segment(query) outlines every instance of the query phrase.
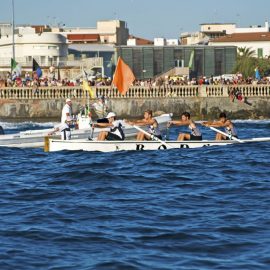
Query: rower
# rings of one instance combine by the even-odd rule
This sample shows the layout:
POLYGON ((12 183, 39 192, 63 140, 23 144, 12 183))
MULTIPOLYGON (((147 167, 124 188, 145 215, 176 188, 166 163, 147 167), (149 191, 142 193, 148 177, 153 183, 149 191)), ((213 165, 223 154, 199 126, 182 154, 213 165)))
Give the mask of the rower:
POLYGON ((121 141, 125 139, 125 137, 123 129, 123 121, 119 120, 116 120, 116 114, 112 112, 111 112, 105 117, 108 119, 108 123, 99 123, 93 124, 93 128, 95 127, 106 128, 110 127, 110 131, 101 131, 98 136, 97 140, 100 141, 108 140, 109 141, 121 141))
POLYGON ((71 126, 73 121, 72 117, 68 116, 67 117, 65 123, 61 123, 60 125, 56 126, 54 130, 52 132, 48 133, 48 136, 50 136, 59 131, 61 132, 61 139, 64 140, 71 140, 71 126))
POLYGON ((210 122, 204 122, 201 124, 207 127, 224 127, 224 130, 227 135, 228 133, 228 136, 222 135, 224 134, 218 133, 216 135, 216 140, 232 140, 232 137, 238 138, 237 132, 234 125, 227 117, 225 113, 220 113, 218 121, 210 122))
POLYGON ((159 125, 157 121, 153 116, 152 110, 146 110, 144 113, 144 117, 142 120, 130 121, 125 121, 129 124, 131 125, 144 126, 148 126, 147 131, 151 136, 147 135, 141 131, 137 133, 137 141, 149 140, 153 138, 151 137, 153 136, 161 140, 162 140, 161 131, 160 133, 159 125))
POLYGON ((186 112, 183 112, 181 116, 181 120, 173 121, 169 121, 168 123, 168 127, 172 126, 170 125, 183 126, 188 126, 188 127, 191 131, 191 133, 179 133, 179 135, 177 139, 179 141, 191 140, 192 141, 200 141, 202 140, 202 136, 201 132, 192 119, 191 121, 191 118, 190 113, 186 112))

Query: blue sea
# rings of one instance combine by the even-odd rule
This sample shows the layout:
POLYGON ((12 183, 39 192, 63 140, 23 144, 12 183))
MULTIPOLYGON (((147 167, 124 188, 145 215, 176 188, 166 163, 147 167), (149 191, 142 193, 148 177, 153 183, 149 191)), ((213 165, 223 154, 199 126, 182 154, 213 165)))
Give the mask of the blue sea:
MULTIPOLYGON (((52 270, 125 269, 226 269, 231 270, 244 269, 270 269, 270 143, 256 143, 197 149, 180 149, 165 151, 102 153, 74 152, 44 153, 42 149, 22 149, 0 148, 0 270, 27 270, 48 269, 52 270)), ((240 138, 257 137, 270 137, 270 121, 235 121, 240 138)), ((1 123, 7 133, 28 129, 45 128, 53 125, 53 123, 1 123)), ((216 135, 210 130, 203 128, 205 138, 212 138, 216 135)), ((180 128, 172 128, 170 132, 171 140, 176 138, 180 128)))

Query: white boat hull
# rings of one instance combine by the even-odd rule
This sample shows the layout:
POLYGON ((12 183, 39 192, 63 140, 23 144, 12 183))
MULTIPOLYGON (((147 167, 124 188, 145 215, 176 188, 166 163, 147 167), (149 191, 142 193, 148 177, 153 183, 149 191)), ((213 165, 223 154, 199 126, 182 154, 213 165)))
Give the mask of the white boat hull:
MULTIPOLYGON (((52 131, 52 129, 46 129, 42 130, 31 130, 13 134, 4 135, 0 135, 0 147, 16 147, 21 148, 44 147, 44 137, 48 135, 48 133, 52 131)), ((92 134, 92 129, 90 128, 73 130, 72 133, 72 139, 87 139, 92 134)), ((160 116, 155 117, 160 125, 160 129, 163 130, 167 128, 167 122, 171 120, 171 114, 164 114, 160 116)), ((136 135, 138 131, 134 127, 128 126, 125 129, 126 138, 130 138, 136 135)), ((93 134, 93 138, 96 138, 101 130, 105 129, 95 128, 93 134)), ((60 138, 60 134, 59 132, 55 134, 60 138)))
POLYGON ((73 140, 67 141, 61 140, 49 139, 47 146, 49 147, 44 151, 53 152, 66 150, 71 151, 85 151, 104 152, 127 151, 157 150, 181 149, 186 148, 199 148, 213 146, 223 146, 233 144, 251 143, 258 142, 270 142, 270 137, 268 138, 257 138, 242 140, 242 143, 235 141, 211 141, 207 140, 199 141, 167 141, 163 143, 165 144, 155 141, 100 141, 78 140, 73 140))

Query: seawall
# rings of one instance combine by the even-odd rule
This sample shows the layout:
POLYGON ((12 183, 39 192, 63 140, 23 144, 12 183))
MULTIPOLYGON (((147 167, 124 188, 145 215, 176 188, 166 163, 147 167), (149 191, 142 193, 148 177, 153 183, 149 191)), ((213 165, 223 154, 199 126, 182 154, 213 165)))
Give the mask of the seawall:
MULTIPOLYGON (((111 111, 116 112, 119 117, 123 118, 138 117, 142 116, 144 110, 149 109, 153 110, 157 114, 163 112, 172 113, 176 116, 180 115, 182 111, 189 111, 196 119, 207 119, 216 118, 220 112, 227 112, 231 118, 245 119, 270 118, 270 94, 269 87, 258 87, 242 86, 242 93, 245 98, 245 102, 240 102, 235 99, 233 103, 229 96, 231 90, 223 86, 215 87, 181 87, 159 88, 150 90, 145 88, 132 88, 124 97, 120 95, 116 89, 104 88, 94 89, 97 95, 105 95, 109 98, 108 105, 111 111)), ((51 118, 60 119, 61 111, 67 97, 72 98, 73 102, 73 110, 74 114, 78 112, 81 106, 87 103, 88 98, 88 94, 79 88, 75 88, 51 89, 40 89, 38 93, 34 93, 31 89, 0 89, 0 116, 1 120, 10 119, 16 119, 51 118)), ((91 103, 96 101, 90 100, 91 103)))

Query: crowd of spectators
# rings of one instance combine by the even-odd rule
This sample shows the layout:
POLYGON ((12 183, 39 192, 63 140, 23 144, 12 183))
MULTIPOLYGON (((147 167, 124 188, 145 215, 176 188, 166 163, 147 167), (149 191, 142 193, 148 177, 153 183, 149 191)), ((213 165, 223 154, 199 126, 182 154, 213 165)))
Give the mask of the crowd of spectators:
MULTIPOLYGON (((0 78, 0 87, 54 87, 70 86, 71 87, 83 85, 82 84, 83 79, 82 78, 74 80, 73 80, 66 78, 62 79, 58 79, 53 76, 53 77, 49 76, 46 76, 39 78, 37 76, 33 76, 28 72, 25 73, 24 76, 16 76, 16 74, 10 75, 12 74, 8 72, 4 78, 0 78)), ((94 78, 88 81, 90 86, 110 86, 111 84, 111 79, 109 78, 94 78)))
MULTIPOLYGON (((249 85, 266 84, 270 84, 270 77, 264 77, 259 80, 252 77, 245 78, 239 73, 233 75, 229 74, 220 76, 210 76, 212 77, 201 76, 198 78, 189 78, 186 76, 168 76, 164 78, 159 77, 155 79, 141 80, 135 80, 132 86, 138 86, 142 87, 151 88, 162 86, 176 86, 209 85, 236 85, 245 84, 249 85)), ((28 72, 25 73, 24 76, 17 76, 8 72, 4 78, 0 78, 0 87, 55 87, 68 86, 73 87, 82 85, 82 79, 72 80, 67 78, 61 79, 57 79, 54 77, 49 76, 45 76, 40 78, 34 77, 28 72)), ((88 80, 89 85, 98 87, 105 86, 111 86, 112 82, 111 78, 92 78, 88 80)))
POLYGON ((161 86, 165 85, 166 86, 181 86, 204 85, 238 85, 245 84, 249 85, 266 84, 270 84, 270 77, 264 77, 258 80, 252 77, 243 78, 242 74, 239 73, 235 74, 230 74, 219 76, 210 76, 212 77, 201 76, 198 78, 192 78, 190 79, 186 76, 172 76, 162 79, 161 78, 154 80, 140 80, 134 82, 134 86, 151 87, 161 86))

